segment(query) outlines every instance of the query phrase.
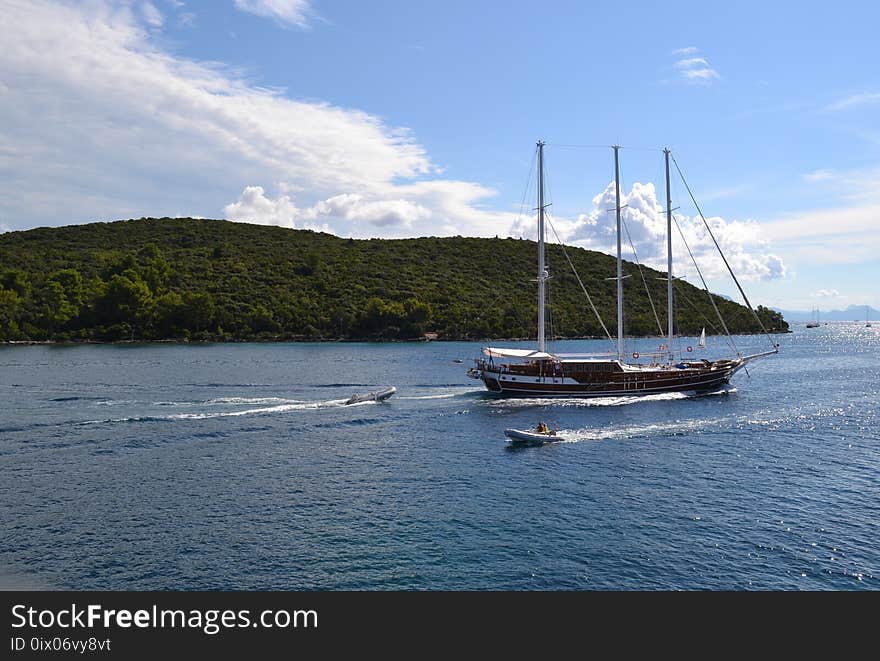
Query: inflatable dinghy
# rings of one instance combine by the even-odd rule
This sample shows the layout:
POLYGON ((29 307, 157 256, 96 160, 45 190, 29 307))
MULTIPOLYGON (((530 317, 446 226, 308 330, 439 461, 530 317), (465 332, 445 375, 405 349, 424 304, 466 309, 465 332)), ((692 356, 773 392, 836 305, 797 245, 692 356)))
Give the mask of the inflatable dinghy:
POLYGON ((344 405, 349 405, 369 401, 381 402, 389 398, 396 393, 396 388, 393 386, 389 386, 379 390, 366 393, 356 394, 352 395, 349 399, 344 402, 344 405))

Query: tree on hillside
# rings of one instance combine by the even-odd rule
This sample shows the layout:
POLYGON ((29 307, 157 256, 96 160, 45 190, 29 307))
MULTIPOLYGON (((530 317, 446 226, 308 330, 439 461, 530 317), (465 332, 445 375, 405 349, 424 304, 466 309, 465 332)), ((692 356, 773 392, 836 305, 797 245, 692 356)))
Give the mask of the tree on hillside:
MULTIPOLYGON (((0 339, 160 339, 165 338, 232 339, 416 339, 431 329, 447 340, 536 336, 534 265, 535 243, 524 240, 451 237, 396 240, 355 240, 309 231, 199 219, 145 218, 0 234, 0 339)), ((549 303, 552 332, 556 337, 605 336, 558 246, 548 246, 547 256, 554 276, 549 303)), ((606 323, 615 319, 614 257, 573 247, 568 253, 606 323)), ((629 334, 657 334, 656 323, 644 292, 647 287, 659 309, 665 304, 664 274, 643 266, 646 277, 626 280, 625 326, 629 334)), ((676 331, 697 334, 716 314, 706 293, 683 281, 676 281, 676 331)), ((733 334, 760 330, 747 308, 716 296, 714 300, 733 334)), ((759 306, 758 313, 767 328, 783 332, 788 326, 778 313, 759 306)))

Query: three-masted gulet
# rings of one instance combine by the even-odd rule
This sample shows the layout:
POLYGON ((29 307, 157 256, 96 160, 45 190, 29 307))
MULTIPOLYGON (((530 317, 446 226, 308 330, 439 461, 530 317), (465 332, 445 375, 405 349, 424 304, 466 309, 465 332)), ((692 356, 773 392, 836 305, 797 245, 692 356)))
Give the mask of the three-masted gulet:
MULTIPOLYGON (((776 353, 779 347, 774 343, 773 350, 746 356, 740 355, 718 360, 675 360, 674 353, 672 243, 672 211, 669 164, 670 152, 665 148, 667 239, 667 305, 668 343, 659 361, 648 364, 624 361, 624 303, 621 240, 621 209, 618 146, 614 146, 617 249, 616 253, 617 319, 616 357, 600 354, 572 354, 547 352, 545 332, 545 289, 548 276, 545 263, 544 141, 537 144, 538 160, 538 306, 537 346, 535 350, 525 349, 486 347, 481 351, 483 355, 468 372, 469 376, 482 380, 488 390, 503 395, 531 397, 572 397, 633 396, 682 391, 708 392, 716 390, 728 383, 733 375, 753 359, 776 353)), ((745 294, 731 273, 745 299, 745 294)), ((631 355, 638 361, 638 351, 631 355)))

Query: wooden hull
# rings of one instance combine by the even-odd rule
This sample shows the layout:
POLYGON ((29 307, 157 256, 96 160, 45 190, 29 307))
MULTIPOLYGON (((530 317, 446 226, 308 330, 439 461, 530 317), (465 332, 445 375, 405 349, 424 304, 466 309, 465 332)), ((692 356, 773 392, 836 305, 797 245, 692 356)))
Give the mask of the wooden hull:
POLYGON ((506 396, 533 397, 584 397, 639 396, 673 392, 705 392, 717 390, 724 386, 741 365, 736 362, 729 362, 721 366, 713 364, 702 368, 625 370, 587 376, 574 376, 570 374, 552 375, 532 375, 485 369, 481 371, 480 377, 488 390, 506 396))

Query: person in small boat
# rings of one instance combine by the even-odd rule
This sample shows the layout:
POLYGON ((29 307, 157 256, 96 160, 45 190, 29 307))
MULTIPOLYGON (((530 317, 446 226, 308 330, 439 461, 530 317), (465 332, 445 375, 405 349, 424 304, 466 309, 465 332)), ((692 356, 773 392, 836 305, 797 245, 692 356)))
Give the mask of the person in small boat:
POLYGON ((541 421, 542 422, 539 422, 536 428, 536 432, 542 434, 549 434, 549 429, 545 422, 541 421))

